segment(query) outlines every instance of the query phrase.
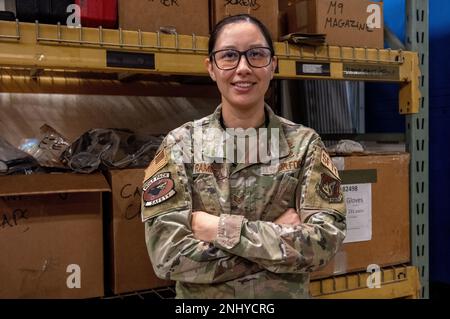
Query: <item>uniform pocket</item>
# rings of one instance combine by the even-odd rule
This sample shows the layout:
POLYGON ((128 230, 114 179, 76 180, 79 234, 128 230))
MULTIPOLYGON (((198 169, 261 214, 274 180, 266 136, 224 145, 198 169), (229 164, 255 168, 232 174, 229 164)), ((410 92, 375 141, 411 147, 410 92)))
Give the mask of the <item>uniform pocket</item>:
POLYGON ((267 206, 262 219, 266 221, 273 221, 282 214, 289 208, 295 208, 295 194, 296 188, 298 184, 298 179, 294 177, 289 175, 290 174, 285 172, 274 195, 272 199, 267 206))
POLYGON ((193 185, 193 198, 199 201, 201 205, 196 206, 200 206, 208 213, 218 216, 223 212, 219 199, 219 195, 217 186, 214 175, 203 174, 194 179, 193 185))

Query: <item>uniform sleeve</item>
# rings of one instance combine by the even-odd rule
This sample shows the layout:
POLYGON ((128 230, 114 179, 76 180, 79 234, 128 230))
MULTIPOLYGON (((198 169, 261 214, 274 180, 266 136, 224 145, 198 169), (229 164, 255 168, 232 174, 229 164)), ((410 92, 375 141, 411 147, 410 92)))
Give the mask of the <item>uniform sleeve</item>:
POLYGON ((248 259, 257 263, 271 272, 280 273, 297 273, 313 271, 323 266, 334 256, 345 237, 346 231, 346 208, 340 185, 341 183, 338 173, 318 136, 310 145, 298 178, 291 177, 289 181, 295 180, 296 184, 295 191, 296 209, 300 216, 302 224, 298 226, 278 225, 271 222, 259 221, 249 221, 241 216, 227 215, 221 215, 218 235, 214 243, 216 247, 248 259))
POLYGON ((167 147, 165 142, 146 171, 143 188, 141 217, 145 223, 145 234, 147 249, 155 272, 157 276, 164 279, 194 283, 216 283, 235 279, 261 270, 260 266, 255 263, 217 248, 212 244, 197 240, 192 233, 191 224, 192 203, 189 177, 185 165, 178 160, 182 153, 174 147, 167 147))

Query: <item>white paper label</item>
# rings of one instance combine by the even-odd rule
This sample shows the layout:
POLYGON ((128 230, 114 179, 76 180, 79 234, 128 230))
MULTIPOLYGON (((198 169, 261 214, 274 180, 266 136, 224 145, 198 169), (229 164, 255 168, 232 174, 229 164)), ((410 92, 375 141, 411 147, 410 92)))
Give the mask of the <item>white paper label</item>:
POLYGON ((367 241, 371 240, 372 236, 372 208, 371 183, 365 184, 347 184, 342 186, 345 197, 347 208, 347 234, 344 243, 367 241))
POLYGON ((316 64, 303 64, 303 73, 308 74, 321 74, 323 71, 322 65, 316 64))
POLYGON ((332 160, 334 164, 338 170, 345 170, 345 161, 344 157, 332 157, 332 160))

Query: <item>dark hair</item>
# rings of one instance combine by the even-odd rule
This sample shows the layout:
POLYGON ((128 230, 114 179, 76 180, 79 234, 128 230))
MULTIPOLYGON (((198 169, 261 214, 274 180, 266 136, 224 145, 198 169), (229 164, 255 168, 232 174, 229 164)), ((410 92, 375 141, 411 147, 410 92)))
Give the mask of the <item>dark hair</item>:
POLYGON ((252 23, 258 27, 263 35, 269 46, 269 47, 274 55, 274 47, 272 39, 269 31, 265 25, 261 21, 254 17, 247 14, 240 14, 226 17, 217 23, 211 32, 208 44, 208 53, 210 56, 213 51, 218 37, 223 28, 227 25, 232 23, 243 22, 247 22, 252 23))

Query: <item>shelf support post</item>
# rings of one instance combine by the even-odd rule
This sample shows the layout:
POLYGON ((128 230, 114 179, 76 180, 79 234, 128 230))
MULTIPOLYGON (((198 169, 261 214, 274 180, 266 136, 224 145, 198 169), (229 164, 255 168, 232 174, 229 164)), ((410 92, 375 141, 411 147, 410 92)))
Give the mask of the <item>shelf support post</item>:
POLYGON ((412 264, 418 268, 421 284, 421 298, 429 298, 429 183, 429 95, 428 77, 429 73, 428 63, 429 59, 429 22, 428 0, 406 0, 406 7, 407 26, 406 35, 406 49, 417 52, 421 75, 417 79, 419 86, 420 94, 419 113, 406 115, 406 126, 407 148, 411 156, 410 173, 410 205, 411 227, 411 252, 412 264))

